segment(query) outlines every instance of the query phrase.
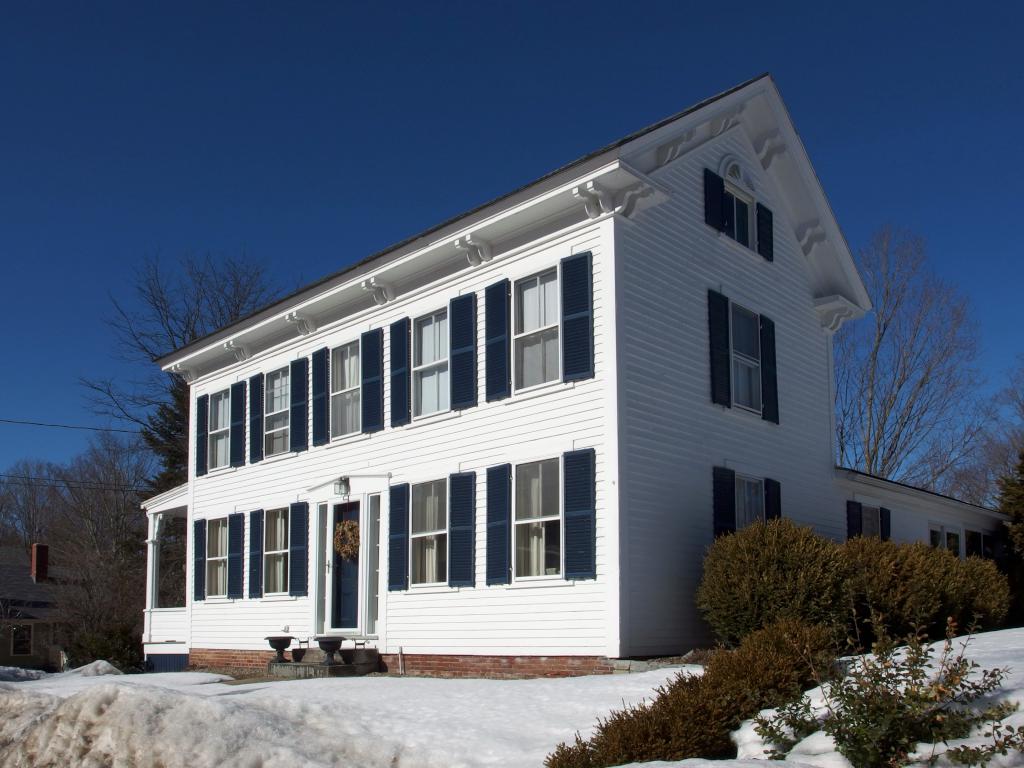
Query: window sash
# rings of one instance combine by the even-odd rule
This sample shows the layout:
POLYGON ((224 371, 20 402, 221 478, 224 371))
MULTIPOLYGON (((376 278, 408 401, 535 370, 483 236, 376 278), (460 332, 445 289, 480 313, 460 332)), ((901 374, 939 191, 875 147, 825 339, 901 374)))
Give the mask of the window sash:
POLYGON ((290 372, 288 366, 267 374, 265 388, 264 441, 264 452, 266 456, 284 452, 288 449, 288 443, 290 420, 290 372))
POLYGON ((289 508, 280 508, 265 512, 264 533, 264 551, 263 562, 264 570, 263 595, 285 594, 288 590, 289 543, 289 508))
POLYGON ((416 320, 414 324, 413 409, 413 416, 421 416, 448 411, 450 404, 448 329, 447 310, 441 310, 416 320))
POLYGON ((33 625, 29 624, 23 625, 14 625, 11 627, 10 650, 10 656, 31 656, 33 652, 34 630, 33 625), (25 636, 27 633, 27 646, 25 636))
POLYGON ((217 469, 228 465, 230 460, 230 389, 211 394, 208 419, 208 456, 207 461, 208 469, 217 469))
POLYGON ((736 526, 738 530, 754 522, 764 520, 764 491, 763 480, 737 475, 735 482, 735 492, 736 526))
POLYGON ((339 437, 359 432, 361 428, 361 363, 360 342, 357 340, 333 349, 331 355, 330 404, 331 438, 339 437))
POLYGON ((762 410, 759 315, 737 304, 730 302, 730 349, 732 361, 732 392, 733 404, 758 412, 762 410), (744 328, 743 332, 737 333, 738 328, 744 328))
POLYGON ((551 269, 515 282, 514 351, 515 390, 526 389, 560 379, 560 304, 558 274, 557 269, 551 269))
POLYGON ((206 596, 211 597, 227 596, 227 588, 228 525, 226 517, 207 521, 206 564, 206 596))
POLYGON ((411 490, 410 509, 410 584, 426 584, 447 582, 448 538, 449 523, 447 505, 447 480, 438 480, 413 485, 411 490))
POLYGON ((752 226, 751 213, 755 208, 755 200, 749 195, 727 181, 724 194, 724 203, 728 211, 728 220, 724 233, 732 239, 747 248, 754 249, 755 245, 753 236, 756 232, 756 226, 752 226))
POLYGON ((881 537, 880 512, 880 507, 862 506, 861 511, 862 524, 861 535, 865 537, 881 537))
POLYGON ((557 458, 516 465, 515 478, 513 542, 513 571, 517 579, 541 578, 560 575, 562 571, 563 522, 561 492, 561 460, 557 458))

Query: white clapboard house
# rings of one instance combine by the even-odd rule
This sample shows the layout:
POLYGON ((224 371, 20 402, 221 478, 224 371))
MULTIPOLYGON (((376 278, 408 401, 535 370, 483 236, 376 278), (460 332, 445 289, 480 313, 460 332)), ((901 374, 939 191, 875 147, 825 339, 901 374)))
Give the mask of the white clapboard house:
POLYGON ((1001 518, 993 511, 834 466, 832 333, 870 310, 869 298, 813 168, 771 78, 764 75, 596 151, 522 188, 342 270, 161 359, 162 368, 188 378, 192 394, 189 482, 143 505, 152 522, 145 652, 155 668, 262 665, 270 652, 264 636, 336 634, 365 641, 407 672, 550 674, 609 671, 615 659, 680 652, 708 639, 693 600, 704 552, 715 536, 761 518, 785 516, 837 539, 859 534, 934 542, 964 555, 985 552, 1001 518), (167 519, 187 517, 189 565, 185 606, 158 605, 159 536, 167 519), (333 544, 339 525, 359 547, 356 557, 341 558, 333 544))

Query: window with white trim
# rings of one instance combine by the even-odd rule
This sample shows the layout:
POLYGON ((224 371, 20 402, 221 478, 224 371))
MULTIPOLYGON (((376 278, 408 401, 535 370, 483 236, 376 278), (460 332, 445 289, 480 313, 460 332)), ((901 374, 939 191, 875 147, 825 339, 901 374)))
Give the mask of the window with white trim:
POLYGON ((289 508, 266 510, 264 528, 264 595, 288 593, 289 541, 289 508))
POLYGON ((726 173, 723 197, 725 234, 740 244, 751 249, 755 249, 754 236, 756 229, 753 221, 755 202, 752 196, 738 185, 742 182, 738 165, 732 165, 726 173))
POLYGON ((269 456, 287 451, 289 444, 290 370, 287 366, 267 374, 265 380, 264 453, 269 456))
POLYGON ((558 274, 555 268, 518 281, 515 285, 514 359, 515 389, 524 389, 560 379, 560 367, 558 274))
POLYGON ((514 544, 515 560, 514 571, 517 578, 557 575, 561 573, 561 548, 562 532, 560 478, 560 458, 516 465, 514 544))
POLYGON ((975 530, 965 530, 965 553, 967 557, 974 556, 990 559, 995 557, 994 546, 994 540, 992 535, 975 530))
POLYGON ((208 469, 214 469, 227 466, 230 460, 230 388, 210 395, 208 419, 208 469))
POLYGON ((932 547, 939 548, 945 548, 957 557, 963 557, 962 546, 962 538, 960 529, 956 528, 951 528, 935 523, 929 523, 929 541, 932 547))
POLYGON ((206 597, 224 597, 227 593, 228 518, 207 520, 206 553, 206 597))
POLYGON ((31 656, 33 643, 33 625, 29 624, 11 626, 11 637, 10 656, 31 656))
POLYGON ((421 416, 449 410, 450 395, 448 358, 449 354, 448 323, 447 310, 443 309, 439 311, 418 319, 414 323, 413 385, 414 389, 413 416, 421 416))
POLYGON ((448 529, 447 500, 447 479, 413 485, 411 499, 410 553, 411 561, 410 575, 412 584, 447 583, 447 559, 448 529))
POLYGON ((881 537, 881 523, 880 508, 876 506, 861 505, 861 535, 864 537, 881 537))
POLYGON ((730 330, 731 334, 732 382, 732 396, 734 405, 761 413, 762 408, 761 387, 761 369, 760 326, 759 315, 735 303, 730 303, 731 311, 730 330))
POLYGON ((332 349, 330 384, 331 390, 330 412, 331 416, 331 437, 338 437, 359 432, 361 427, 361 410, 360 347, 358 340, 332 349))
POLYGON ((735 513, 737 530, 757 521, 765 520, 764 507, 764 484, 762 479, 745 476, 737 474, 735 478, 735 513))

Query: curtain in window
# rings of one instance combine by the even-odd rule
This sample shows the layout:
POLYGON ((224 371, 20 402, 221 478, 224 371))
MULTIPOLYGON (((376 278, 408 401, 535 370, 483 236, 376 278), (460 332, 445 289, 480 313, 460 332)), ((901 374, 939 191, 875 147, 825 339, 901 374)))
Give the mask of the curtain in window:
POLYGON ((736 524, 738 529, 763 518, 763 487, 760 482, 737 478, 736 487, 736 524))
POLYGON ((446 361, 448 357, 448 323, 446 311, 416 321, 415 367, 427 366, 437 363, 436 367, 418 371, 415 375, 416 388, 415 413, 419 415, 448 410, 450 401, 449 374, 446 361))
POLYGON ((517 327, 517 333, 525 333, 558 323, 557 273, 553 271, 520 283, 519 290, 519 307, 517 327))
POLYGON ((331 389, 332 393, 331 412, 331 433, 333 437, 360 431, 360 381, 359 348, 358 341, 333 350, 332 359, 331 389))

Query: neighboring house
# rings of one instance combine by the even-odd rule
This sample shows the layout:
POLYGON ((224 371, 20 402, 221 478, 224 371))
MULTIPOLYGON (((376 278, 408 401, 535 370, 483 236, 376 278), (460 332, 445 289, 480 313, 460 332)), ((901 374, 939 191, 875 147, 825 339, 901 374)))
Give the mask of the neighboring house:
POLYGON ((624 139, 500 198, 315 283, 158 361, 190 381, 194 403, 189 484, 146 503, 154 543, 162 515, 187 516, 191 537, 187 600, 184 608, 148 608, 146 654, 159 665, 259 665, 266 660, 265 634, 335 634, 368 639, 391 665, 401 653, 405 670, 537 674, 607 671, 613 658, 676 653, 708 640, 693 601, 703 554, 715 535, 765 517, 784 515, 834 538, 860 533, 928 540, 930 528, 958 533, 960 554, 973 534, 990 535, 1001 518, 986 510, 834 467, 832 333, 871 306, 842 234, 772 80, 764 75, 624 139), (338 523, 357 521, 362 544, 357 559, 341 559, 331 546, 338 523))
POLYGON ((33 668, 57 668, 61 665, 59 648, 56 642, 59 636, 59 625, 55 603, 55 588, 48 562, 48 546, 33 543, 30 552, 21 546, 0 546, 0 666, 15 666, 33 668))

